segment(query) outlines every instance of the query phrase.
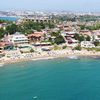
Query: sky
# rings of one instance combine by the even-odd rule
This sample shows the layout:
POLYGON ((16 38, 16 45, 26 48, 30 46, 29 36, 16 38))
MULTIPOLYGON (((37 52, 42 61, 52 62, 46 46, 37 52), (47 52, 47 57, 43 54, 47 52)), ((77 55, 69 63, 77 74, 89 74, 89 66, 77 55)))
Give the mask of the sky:
POLYGON ((100 12, 100 0, 1 0, 0 5, 0 10, 37 10, 44 11, 42 10, 49 11, 76 11, 91 12, 100 12))

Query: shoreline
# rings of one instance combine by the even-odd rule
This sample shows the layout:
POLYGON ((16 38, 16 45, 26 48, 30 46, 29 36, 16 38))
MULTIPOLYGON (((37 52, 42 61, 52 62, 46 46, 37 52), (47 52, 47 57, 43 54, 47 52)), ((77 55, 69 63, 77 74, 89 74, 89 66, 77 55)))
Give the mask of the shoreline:
MULTIPOLYGON (((23 58, 17 59, 11 60, 13 59, 5 60, 6 61, 2 60, 0 63, 1 64, 5 65, 10 64, 22 62, 32 61, 45 60, 54 59, 59 58, 63 58, 67 57, 67 58, 71 59, 71 57, 77 57, 81 58, 82 57, 87 57, 92 58, 90 57, 95 58, 96 58, 100 57, 100 54, 96 53, 98 54, 93 53, 95 54, 81 54, 83 53, 79 54, 74 54, 76 53, 72 54, 67 54, 53 55, 45 55, 47 56, 43 55, 39 56, 30 58, 23 58)), ((73 59, 74 59, 75 58, 73 58, 73 59)))

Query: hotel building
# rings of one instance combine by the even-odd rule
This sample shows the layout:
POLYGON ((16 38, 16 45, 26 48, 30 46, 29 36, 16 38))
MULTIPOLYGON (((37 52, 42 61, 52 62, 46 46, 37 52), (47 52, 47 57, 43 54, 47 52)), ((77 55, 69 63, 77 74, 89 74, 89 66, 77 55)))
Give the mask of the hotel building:
POLYGON ((4 41, 7 42, 11 43, 15 45, 24 44, 28 44, 29 43, 28 39, 24 34, 20 34, 19 32, 14 33, 16 34, 4 36, 4 41))

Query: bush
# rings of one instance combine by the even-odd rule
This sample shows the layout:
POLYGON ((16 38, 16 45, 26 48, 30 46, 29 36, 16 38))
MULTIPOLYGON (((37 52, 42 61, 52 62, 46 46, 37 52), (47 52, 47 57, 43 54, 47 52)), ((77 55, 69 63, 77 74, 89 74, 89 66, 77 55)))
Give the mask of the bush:
POLYGON ((62 49, 66 49, 68 47, 66 45, 62 47, 62 49))
POLYGON ((100 48, 96 48, 95 51, 100 52, 100 48))
POLYGON ((32 50, 31 48, 30 52, 34 52, 33 48, 32 50))
MULTIPOLYGON (((74 35, 75 40, 78 40, 80 42, 85 40, 85 37, 84 36, 77 33, 74 35)), ((88 36, 88 38, 89 38, 89 37, 88 36)))
POLYGON ((100 44, 99 41, 94 41, 94 45, 97 46, 100 44))
POLYGON ((78 50, 80 51, 82 49, 80 45, 77 46, 73 49, 78 50))
POLYGON ((57 45, 55 43, 54 48, 54 50, 60 50, 61 48, 57 45))
POLYGON ((55 38, 55 43, 59 45, 59 44, 64 43, 65 43, 65 42, 64 38, 60 35, 59 36, 55 38))

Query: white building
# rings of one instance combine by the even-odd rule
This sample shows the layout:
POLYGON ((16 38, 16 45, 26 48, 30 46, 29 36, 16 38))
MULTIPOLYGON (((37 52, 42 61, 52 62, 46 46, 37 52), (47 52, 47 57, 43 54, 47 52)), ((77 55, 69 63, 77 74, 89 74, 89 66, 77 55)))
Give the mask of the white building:
POLYGON ((93 32, 93 36, 94 40, 96 40, 100 42, 100 30, 94 30, 93 32))
POLYGON ((62 32, 61 35, 64 36, 73 38, 76 33, 77 32, 71 31, 69 32, 62 32))
POLYGON ((16 45, 21 44, 28 44, 28 38, 23 34, 18 33, 20 32, 16 32, 16 33, 12 35, 8 35, 4 37, 4 41, 9 42, 10 42, 16 45))
POLYGON ((92 48, 96 46, 90 41, 82 41, 81 43, 81 47, 86 48, 92 48))

